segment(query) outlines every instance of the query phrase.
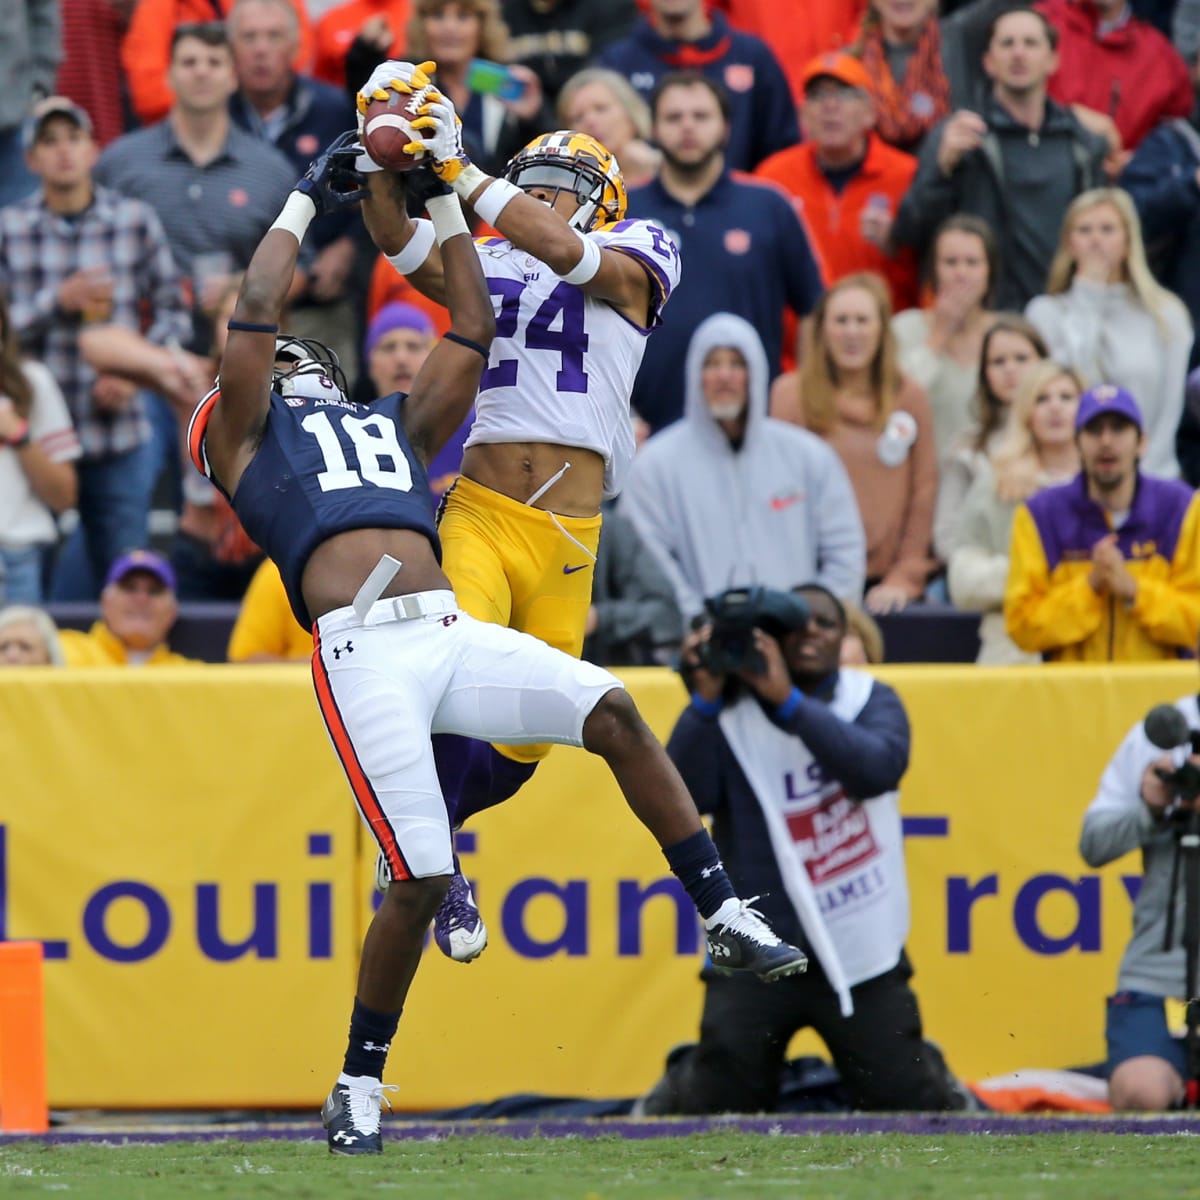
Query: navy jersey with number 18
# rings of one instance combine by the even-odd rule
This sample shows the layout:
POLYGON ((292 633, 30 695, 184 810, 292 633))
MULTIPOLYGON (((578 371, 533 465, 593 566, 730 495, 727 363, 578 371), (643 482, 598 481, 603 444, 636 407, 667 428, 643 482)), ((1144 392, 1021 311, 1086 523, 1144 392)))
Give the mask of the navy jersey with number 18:
MULTIPOLYGON (((405 436, 401 415, 405 396, 399 392, 364 405, 344 400, 330 383, 328 397, 283 396, 273 391, 262 441, 229 501, 248 535, 278 566, 295 616, 303 627, 313 624, 300 591, 304 568, 315 547, 337 534, 359 528, 409 529, 427 536, 440 563, 441 550, 434 523, 427 474, 405 436)), ((216 388, 203 399, 190 420, 188 442, 191 458, 199 470, 225 491, 209 466, 204 444, 207 422, 221 394, 216 388)))

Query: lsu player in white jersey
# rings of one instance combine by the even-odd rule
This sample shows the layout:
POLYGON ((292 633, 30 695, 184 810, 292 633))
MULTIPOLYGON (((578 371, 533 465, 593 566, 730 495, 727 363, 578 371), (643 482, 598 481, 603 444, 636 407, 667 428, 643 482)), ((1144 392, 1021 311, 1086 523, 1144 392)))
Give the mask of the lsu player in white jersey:
MULTIPOLYGON (((434 171, 501 236, 477 240, 477 253, 496 308, 497 327, 458 481, 444 499, 438 524, 446 568, 461 606, 474 617, 524 631, 578 658, 588 621, 603 499, 616 495, 636 449, 628 400, 645 345, 681 275, 679 252, 665 231, 650 222, 626 218, 626 190, 616 158, 594 138, 569 130, 536 137, 508 163, 502 179, 487 175, 466 158, 454 106, 429 80, 434 64, 382 63, 359 93, 359 110, 391 91, 422 95, 422 118, 415 122, 434 171)), ((549 745, 492 747, 457 739, 437 744, 440 777, 455 822, 514 793, 548 752, 549 745)), ((429 297, 443 300, 443 267, 430 222, 399 216, 370 232, 393 266, 429 297)), ((459 875, 434 927, 439 947, 452 957, 467 962, 486 946, 486 930, 459 875)))

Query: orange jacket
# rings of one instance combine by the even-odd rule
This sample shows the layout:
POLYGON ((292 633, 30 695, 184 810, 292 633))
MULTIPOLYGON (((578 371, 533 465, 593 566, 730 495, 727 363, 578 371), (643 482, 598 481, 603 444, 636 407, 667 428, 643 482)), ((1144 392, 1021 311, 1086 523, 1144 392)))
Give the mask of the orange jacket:
POLYGON ((768 44, 785 72, 798 105, 803 98, 802 73, 808 62, 822 53, 843 48, 854 38, 868 0, 714 0, 709 6, 725 12, 734 27, 743 32, 754 34, 768 44))
POLYGON ((782 151, 762 162, 753 174, 781 186, 802 206, 803 217, 823 262, 829 283, 856 271, 876 271, 888 281, 895 312, 914 306, 918 303, 917 264, 912 250, 905 248, 890 256, 860 236, 860 218, 867 205, 886 199, 893 217, 916 172, 917 159, 889 146, 873 134, 869 134, 867 154, 859 170, 838 194, 817 165, 814 146, 808 142, 782 151))
MULTIPOLYGON (((178 24, 207 22, 221 19, 232 6, 233 0, 139 0, 121 45, 121 61, 128 83, 133 108, 141 123, 148 124, 163 119, 175 98, 167 81, 172 33, 178 24)), ((307 72, 313 53, 313 38, 304 0, 289 0, 297 12, 300 24, 300 45, 293 67, 299 72, 307 72)))
POLYGON ((316 28, 316 56, 313 66, 313 74, 318 78, 340 87, 345 85, 345 58, 347 51, 365 23, 372 18, 381 15, 386 17, 392 34, 392 39, 387 58, 403 58, 407 40, 407 27, 411 12, 411 0, 347 0, 328 11, 318 20, 316 28))

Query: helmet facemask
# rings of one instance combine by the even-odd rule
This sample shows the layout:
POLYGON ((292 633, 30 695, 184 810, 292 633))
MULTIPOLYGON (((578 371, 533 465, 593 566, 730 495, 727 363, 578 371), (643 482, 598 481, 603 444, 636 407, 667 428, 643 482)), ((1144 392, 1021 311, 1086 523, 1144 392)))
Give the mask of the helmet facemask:
POLYGON ((534 188, 543 189, 551 193, 551 207, 561 193, 567 193, 576 200, 578 207, 567 220, 569 225, 584 234, 599 225, 621 220, 625 208, 625 187, 616 158, 592 138, 569 131, 558 131, 535 139, 508 162, 504 177, 523 190, 534 188))
POLYGON ((348 384, 335 351, 314 339, 281 336, 276 338, 275 365, 272 376, 272 389, 284 396, 296 396, 310 398, 327 398, 330 391, 337 391, 343 400, 348 398, 348 384))
POLYGON ((555 164, 543 162, 534 162, 527 165, 516 166, 508 177, 511 182, 527 192, 530 188, 544 189, 552 193, 549 204, 552 208, 561 193, 571 194, 578 204, 578 208, 567 220, 569 225, 581 232, 587 232, 594 224, 604 184, 604 177, 578 164, 555 164))

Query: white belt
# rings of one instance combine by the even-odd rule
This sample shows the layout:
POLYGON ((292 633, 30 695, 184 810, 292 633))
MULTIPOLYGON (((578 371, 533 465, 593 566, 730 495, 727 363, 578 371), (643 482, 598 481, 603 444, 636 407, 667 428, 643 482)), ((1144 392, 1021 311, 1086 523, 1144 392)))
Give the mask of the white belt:
POLYGON ((439 590, 404 595, 377 600, 371 606, 362 621, 363 626, 371 626, 457 612, 458 604, 452 591, 439 590))
POLYGON ((364 581, 350 606, 361 623, 366 626, 439 615, 458 611, 458 606, 452 591, 442 590, 408 594, 397 597, 379 598, 401 568, 402 562, 385 553, 364 581))

